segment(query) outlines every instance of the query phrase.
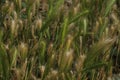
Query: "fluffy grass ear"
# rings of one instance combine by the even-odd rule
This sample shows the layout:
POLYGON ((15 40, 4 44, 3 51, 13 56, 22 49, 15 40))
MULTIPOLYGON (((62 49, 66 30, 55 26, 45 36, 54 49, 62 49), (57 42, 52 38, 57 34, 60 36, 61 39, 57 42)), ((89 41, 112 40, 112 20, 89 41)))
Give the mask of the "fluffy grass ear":
MULTIPOLYGON (((85 67, 95 64, 93 63, 97 61, 95 60, 99 57, 97 56, 102 57, 100 56, 105 55, 107 51, 109 51, 115 42, 116 40, 116 38, 110 39, 112 38, 107 38, 109 39, 101 40, 97 43, 93 45, 93 46, 87 54, 87 56, 90 56, 86 58, 85 66, 87 66, 85 67)), ((103 58, 101 58, 101 59, 102 59, 103 58)))

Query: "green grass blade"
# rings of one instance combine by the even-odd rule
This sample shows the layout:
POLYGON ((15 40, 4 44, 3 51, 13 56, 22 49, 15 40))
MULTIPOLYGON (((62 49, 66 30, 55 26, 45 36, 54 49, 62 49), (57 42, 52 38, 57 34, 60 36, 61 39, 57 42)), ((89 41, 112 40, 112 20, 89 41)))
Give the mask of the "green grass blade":
POLYGON ((65 18, 65 19, 62 26, 62 37, 61 40, 63 44, 64 42, 67 31, 68 22, 68 18, 65 18))
POLYGON ((9 72, 9 63, 6 51, 5 52, 5 48, 4 48, 2 43, 0 43, 0 62, 1 70, 0 71, 2 72, 3 80, 8 80, 9 72))
POLYGON ((107 63, 103 62, 99 62, 101 63, 94 63, 94 65, 89 66, 83 69, 83 72, 91 71, 93 69, 98 69, 99 68, 107 65, 107 63))
POLYGON ((70 20, 69 24, 73 22, 76 22, 79 18, 80 20, 80 17, 90 12, 87 10, 84 11, 73 17, 71 18, 74 18, 70 20))
POLYGON ((105 14, 103 15, 107 16, 112 7, 116 0, 109 0, 107 6, 105 10, 105 14))

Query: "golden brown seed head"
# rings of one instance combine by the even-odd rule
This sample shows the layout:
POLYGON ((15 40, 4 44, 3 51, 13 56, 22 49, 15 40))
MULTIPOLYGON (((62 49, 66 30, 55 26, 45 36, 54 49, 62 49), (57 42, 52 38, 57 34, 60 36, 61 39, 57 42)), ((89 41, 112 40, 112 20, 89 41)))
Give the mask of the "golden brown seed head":
POLYGON ((41 29, 42 25, 42 19, 37 19, 36 22, 36 29, 41 29))
POLYGON ((22 60, 25 60, 27 56, 28 50, 28 45, 26 43, 22 42, 18 45, 18 47, 20 54, 22 60))

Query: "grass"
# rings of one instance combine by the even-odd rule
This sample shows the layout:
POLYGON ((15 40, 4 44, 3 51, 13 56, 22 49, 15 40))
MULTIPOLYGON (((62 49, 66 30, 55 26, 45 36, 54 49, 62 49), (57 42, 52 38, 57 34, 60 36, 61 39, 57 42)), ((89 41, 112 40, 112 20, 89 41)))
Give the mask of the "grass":
POLYGON ((120 65, 119 61, 120 51, 120 40, 119 11, 119 0, 0 0, 0 80, 106 80, 113 76, 114 74, 118 74, 120 71, 119 69, 120 65))

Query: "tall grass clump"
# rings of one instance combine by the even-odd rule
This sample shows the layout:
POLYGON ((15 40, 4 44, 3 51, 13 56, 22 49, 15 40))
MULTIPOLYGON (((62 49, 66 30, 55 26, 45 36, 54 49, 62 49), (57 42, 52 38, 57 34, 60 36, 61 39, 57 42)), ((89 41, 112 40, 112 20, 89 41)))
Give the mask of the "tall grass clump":
POLYGON ((120 0, 0 0, 0 80, 110 80, 119 74, 120 70, 120 58, 119 60, 120 54, 120 27, 119 12, 120 0))

